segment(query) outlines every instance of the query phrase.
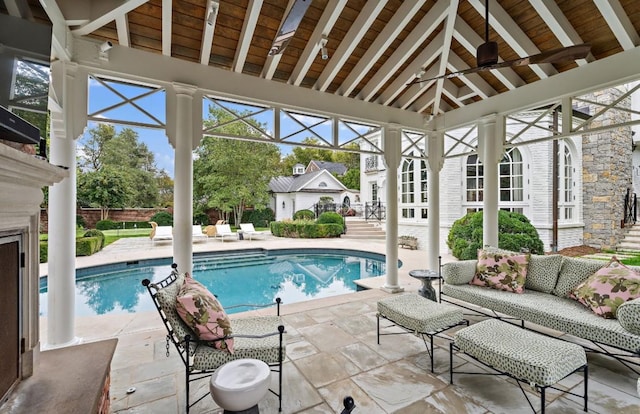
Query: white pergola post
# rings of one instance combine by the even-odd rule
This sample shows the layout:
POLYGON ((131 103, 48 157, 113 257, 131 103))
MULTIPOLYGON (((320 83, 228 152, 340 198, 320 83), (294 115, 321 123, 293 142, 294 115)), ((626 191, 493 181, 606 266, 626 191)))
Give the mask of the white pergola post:
POLYGON ((399 125, 385 125, 383 131, 382 137, 384 154, 383 158, 386 168, 386 236, 386 280, 382 289, 388 292, 395 293, 405 290, 399 286, 398 281, 398 185, 398 169, 401 158, 401 131, 399 125))
MULTIPOLYGON (((173 83, 173 89, 175 96, 175 138, 174 142, 175 150, 174 212, 173 241, 173 251, 174 261, 178 266, 180 272, 192 272, 193 254, 192 238, 193 194, 193 165, 192 154, 194 138, 194 95, 198 91, 195 86, 173 83)), ((172 111, 168 110, 168 117, 173 116, 172 111)), ((168 109, 173 105, 167 105, 168 109)))
POLYGON ((48 349, 62 347, 78 343, 82 339, 75 337, 75 276, 76 186, 76 140, 82 133, 86 125, 86 106, 87 84, 86 77, 78 73, 77 65, 66 62, 56 62, 51 67, 54 81, 52 85, 59 93, 55 95, 62 97, 62 104, 51 110, 50 145, 50 163, 67 168, 69 172, 69 177, 50 187, 49 194, 49 209, 48 230, 50 237, 48 248, 47 341, 44 348, 48 349))
POLYGON ((438 263, 440 239, 440 172, 444 164, 443 150, 444 132, 431 132, 427 137, 427 162, 429 170, 427 195, 428 193, 428 245, 427 249, 428 257, 428 269, 438 270, 438 263))
POLYGON ((480 121, 478 127, 478 156, 483 165, 483 246, 489 246, 498 247, 498 212, 499 190, 499 178, 498 167, 503 155, 505 135, 504 122, 504 117, 500 116, 490 116, 480 121))

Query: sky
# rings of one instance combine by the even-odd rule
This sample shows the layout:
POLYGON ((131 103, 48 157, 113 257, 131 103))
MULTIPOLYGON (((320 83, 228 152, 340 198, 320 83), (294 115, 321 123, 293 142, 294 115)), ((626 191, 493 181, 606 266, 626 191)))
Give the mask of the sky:
MULTIPOLYGON (((145 143, 154 156, 157 167, 167 172, 169 176, 174 177, 174 150, 165 134, 163 125, 167 122, 165 109, 166 95, 163 89, 150 86, 131 85, 103 79, 99 80, 92 77, 89 81, 88 113, 92 117, 108 120, 129 122, 135 125, 113 122, 117 132, 126 127, 137 132, 139 141, 145 143)), ((300 142, 306 138, 311 137, 329 142, 332 135, 331 119, 323 116, 298 113, 282 110, 280 114, 280 137, 290 142, 300 142)), ((262 133, 271 137, 275 128, 275 112, 273 108, 234 102, 213 98, 203 100, 203 118, 208 118, 210 107, 222 108, 235 112, 249 112, 252 118, 266 126, 262 133)), ((371 126, 340 120, 338 138, 341 144, 347 143, 370 130, 371 126)), ((293 145, 278 144, 283 157, 290 153, 293 145)), ((78 143, 80 149, 90 134, 85 133, 78 143)), ((89 121, 88 130, 97 127, 96 121, 89 121)))

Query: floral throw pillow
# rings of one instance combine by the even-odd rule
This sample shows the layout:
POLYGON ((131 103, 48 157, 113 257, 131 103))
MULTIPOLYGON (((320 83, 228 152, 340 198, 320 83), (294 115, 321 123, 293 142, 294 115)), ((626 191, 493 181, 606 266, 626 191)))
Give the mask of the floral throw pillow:
POLYGON ((199 340, 211 341, 210 345, 218 349, 226 350, 233 354, 233 338, 221 340, 220 339, 232 334, 230 320, 217 298, 202 285, 194 279, 187 273, 182 287, 178 293, 176 300, 176 309, 179 315, 183 320, 194 332, 199 340))
POLYGON ((495 289, 517 293, 523 293, 527 274, 527 268, 530 254, 516 254, 492 252, 488 252, 484 250, 478 250, 478 262, 476 268, 476 272, 470 284, 474 285, 490 287, 495 289))
POLYGON ((640 297, 640 274, 621 263, 614 256, 608 266, 599 270, 588 278, 569 293, 569 297, 577 300, 595 313, 608 319, 613 319, 617 317, 617 310, 619 306, 626 302, 640 297))

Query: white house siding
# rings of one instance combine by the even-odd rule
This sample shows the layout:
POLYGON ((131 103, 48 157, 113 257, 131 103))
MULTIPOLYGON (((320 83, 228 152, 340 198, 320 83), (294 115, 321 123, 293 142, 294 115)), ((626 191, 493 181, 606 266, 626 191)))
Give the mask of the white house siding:
MULTIPOLYGON (((552 141, 518 146, 523 158, 524 194, 522 203, 516 203, 515 207, 521 207, 524 213, 536 228, 543 243, 545 251, 551 251, 553 217, 552 212, 552 141)), ((465 176, 467 156, 446 159, 440 172, 440 232, 439 248, 441 252, 449 251, 446 241, 451 227, 455 221, 465 215, 468 207, 482 207, 481 203, 474 206, 466 203, 466 187, 465 176)), ((582 188, 581 137, 571 139, 568 145, 572 153, 575 205, 573 217, 570 221, 559 220, 558 237, 558 249, 583 244, 582 199, 582 188)), ((426 250, 428 246, 427 233, 428 228, 426 218, 404 219, 400 217, 398 235, 413 235, 419 239, 419 248, 426 250)), ((371 201, 370 182, 377 182, 379 186, 384 182, 384 171, 366 172, 365 158, 372 156, 364 153, 361 157, 361 195, 363 201, 371 201)), ((526 140, 540 136, 538 132, 532 128, 519 139, 526 140)), ((419 175, 417 168, 414 177, 416 190, 419 187, 419 175)), ((381 201, 385 201, 383 188, 378 189, 381 201)), ((548 119, 540 121, 541 125, 552 122, 548 119)), ((402 182, 399 177, 399 197, 402 182)), ((401 166, 397 175, 401 178, 401 166)), ((417 190, 416 200, 420 199, 417 190)), ((535 112, 531 117, 539 115, 535 112)))

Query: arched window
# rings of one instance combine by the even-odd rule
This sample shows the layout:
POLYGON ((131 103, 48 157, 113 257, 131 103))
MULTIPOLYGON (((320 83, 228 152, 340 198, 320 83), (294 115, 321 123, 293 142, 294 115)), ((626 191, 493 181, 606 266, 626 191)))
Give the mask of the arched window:
MULTIPOLYGON (((426 204, 428 201, 428 174, 427 163, 423 159, 420 163, 421 167, 420 172, 420 199, 421 203, 426 204)), ((428 218, 428 209, 424 206, 421 210, 421 217, 424 219, 428 218)))
MULTIPOLYGON (((522 213, 524 212, 524 165, 522 155, 518 148, 511 148, 504 155, 498 168, 499 172, 499 205, 502 210, 512 211, 522 213)), ((476 154, 467 157, 466 170, 466 202, 468 205, 467 212, 482 210, 484 182, 483 181, 483 166, 476 154)))
POLYGON ((415 211, 414 206, 407 206, 407 204, 413 204, 415 201, 414 187, 415 189, 414 172, 414 164, 413 160, 405 159, 402 165, 401 180, 401 204, 403 204, 401 212, 403 218, 415 218, 415 211))
POLYGON ((327 187, 327 183, 323 181, 321 182, 320 182, 318 186, 320 187, 318 188, 325 188, 327 187))
POLYGON ((402 167, 402 172, 401 176, 402 184, 401 197, 402 203, 414 203, 414 181, 413 160, 404 160, 402 167))
POLYGON ((558 170, 560 175, 559 180, 559 220, 564 221, 574 221, 575 200, 574 189, 575 184, 573 160, 570 148, 563 142, 559 142, 559 166, 558 170))

